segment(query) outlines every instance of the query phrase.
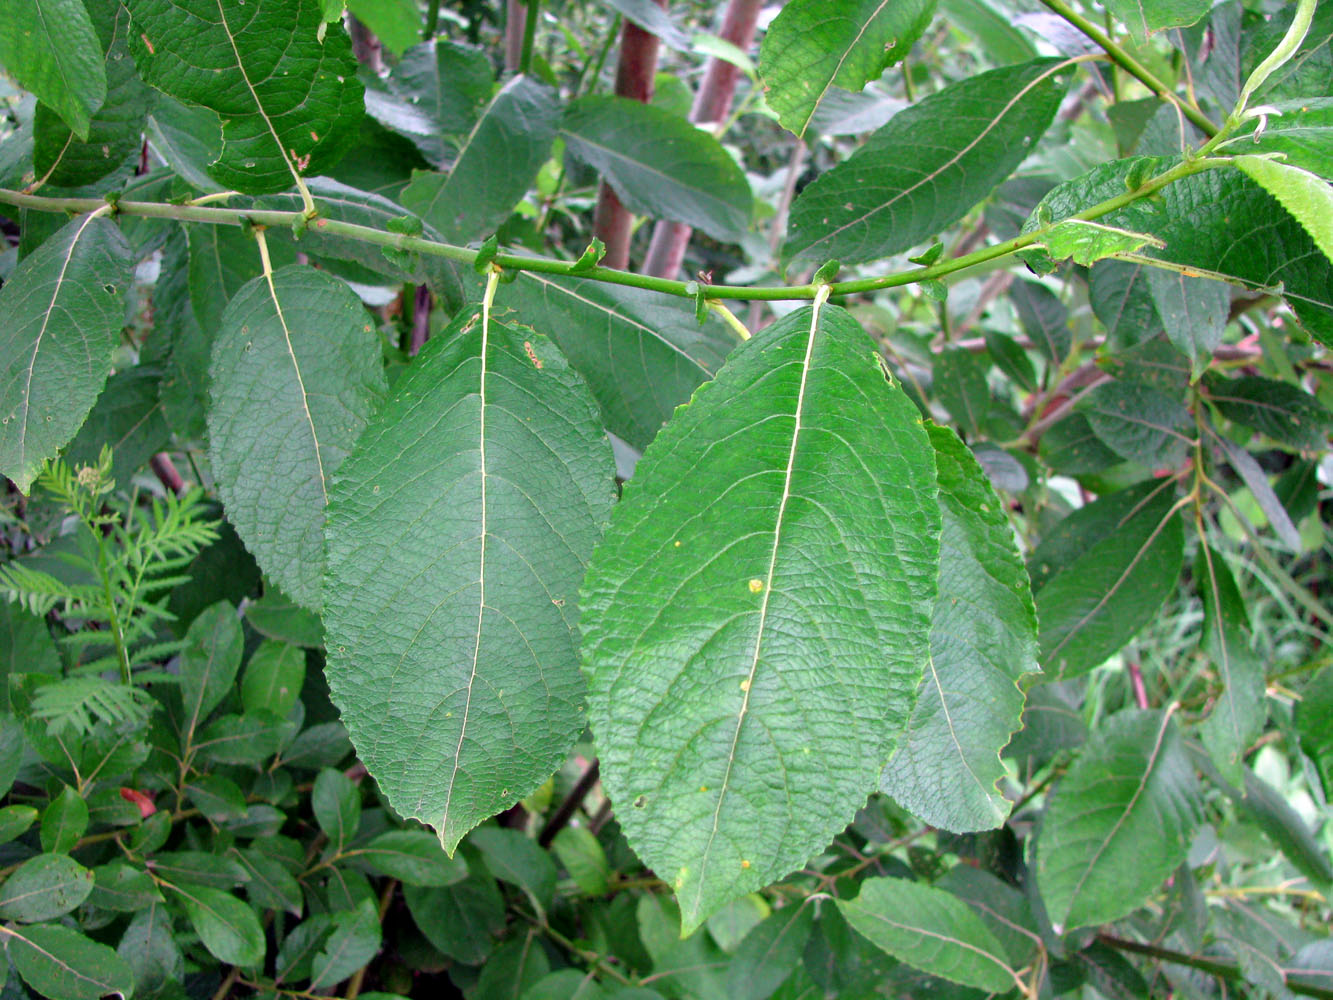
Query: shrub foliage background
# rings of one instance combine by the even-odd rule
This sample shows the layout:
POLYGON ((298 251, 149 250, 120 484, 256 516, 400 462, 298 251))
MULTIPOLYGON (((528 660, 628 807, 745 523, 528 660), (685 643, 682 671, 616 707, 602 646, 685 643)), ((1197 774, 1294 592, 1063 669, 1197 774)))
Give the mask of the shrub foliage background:
POLYGON ((7 998, 443 995, 556 998, 1333 996, 1329 528, 1333 415, 1333 5, 1262 0, 933 0, 692 3, 636 0, 98 0, 14 0, 0 9, 0 229, 0 472, 5 476, 0 573, 0 991, 7 998))

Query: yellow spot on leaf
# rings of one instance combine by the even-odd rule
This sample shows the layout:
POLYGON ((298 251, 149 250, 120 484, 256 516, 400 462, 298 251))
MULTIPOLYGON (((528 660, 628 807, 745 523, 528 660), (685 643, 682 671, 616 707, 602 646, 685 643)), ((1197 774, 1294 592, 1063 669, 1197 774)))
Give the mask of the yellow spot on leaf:
POLYGON ((748 860, 742 860, 741 865, 742 869, 749 869, 751 866, 751 862, 748 860))
POLYGON ((762 592, 764 588, 764 583, 761 579, 755 578, 750 580, 748 586, 751 593, 758 594, 762 592))
POLYGON ((750 689, 750 682, 748 678, 740 683, 740 689, 744 692, 748 692, 750 689))

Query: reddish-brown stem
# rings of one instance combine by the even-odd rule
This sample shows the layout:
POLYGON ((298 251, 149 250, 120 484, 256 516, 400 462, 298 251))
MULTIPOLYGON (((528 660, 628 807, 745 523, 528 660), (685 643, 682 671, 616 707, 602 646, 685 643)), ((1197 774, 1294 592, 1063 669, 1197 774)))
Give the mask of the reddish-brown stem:
POLYGON ((163 486, 178 495, 184 493, 187 485, 166 452, 160 452, 151 456, 149 461, 150 467, 163 486))
POLYGON ((1149 708, 1149 703, 1142 671, 1138 663, 1131 660, 1126 662, 1127 670, 1130 677, 1136 704, 1139 709, 1145 710, 1149 708))
POLYGON ((356 17, 347 14, 347 26, 352 44, 353 52, 358 62, 365 66, 372 72, 378 75, 383 68, 381 44, 378 38, 361 22, 356 17))
POLYGON ((546 847, 550 845, 559 831, 566 826, 599 779, 599 761, 594 759, 585 770, 557 810, 551 817, 540 833, 538 841, 541 846, 546 847))
MULTIPOLYGON (((721 122, 730 111, 740 70, 731 63, 713 56, 708 64, 691 112, 691 120, 696 123, 721 122)), ((683 223, 660 220, 656 225, 643 269, 644 273, 664 277, 675 277, 679 272, 692 235, 692 228, 683 223)), ((735 45, 742 51, 748 51, 753 42, 762 0, 730 0, 724 16, 721 37, 735 45)))
POLYGON ((433 298, 429 287, 423 284, 415 287, 413 303, 412 325, 408 350, 409 356, 416 356, 429 338, 430 315, 433 305, 433 298))
MULTIPOLYGON (((620 53, 617 68, 615 93, 619 96, 646 103, 652 99, 658 57, 659 39, 627 19, 622 28, 620 53)), ((594 220, 594 233, 608 248, 602 266, 623 270, 628 268, 632 215, 604 180, 601 185, 594 220)), ((660 6, 665 8, 666 0, 654 0, 660 6)))
POLYGON ((506 9, 505 46, 505 68, 507 72, 517 72, 521 62, 524 36, 526 27, 527 7, 525 0, 508 0, 506 9))

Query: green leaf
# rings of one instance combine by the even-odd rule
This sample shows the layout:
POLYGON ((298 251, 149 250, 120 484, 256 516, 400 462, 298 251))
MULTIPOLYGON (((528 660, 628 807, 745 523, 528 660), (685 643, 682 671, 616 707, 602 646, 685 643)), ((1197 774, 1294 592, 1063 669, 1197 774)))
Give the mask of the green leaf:
POLYGON ((793 902, 768 916, 745 936, 727 968, 726 991, 731 1000, 767 1000, 799 966, 814 925, 815 906, 804 902, 793 902))
MULTIPOLYGON (((0 602, 0 712, 12 711, 8 677, 21 672, 59 676, 63 673, 59 652, 45 620, 6 600, 0 602)), ((0 738, 0 760, 5 760, 10 749, 0 738)), ((8 790, 8 784, 0 778, 0 794, 8 790)), ((4 774, 4 766, 0 764, 0 774, 4 774)))
POLYGON ((187 631, 180 659, 180 690, 185 711, 184 730, 187 734, 196 732, 212 711, 232 689, 242 658, 244 637, 235 608, 229 602, 221 601, 208 607, 196 617, 187 631))
POLYGON ((605 5, 614 9, 644 30, 656 36, 667 46, 679 51, 688 52, 693 48, 691 36, 677 26, 668 13, 651 0, 603 0, 605 5))
POLYGON ((292 266, 249 282, 228 305, 213 348, 211 406, 208 417, 211 459, 229 519, 266 573, 303 606, 318 609, 324 564, 323 528, 331 480, 386 391, 379 338, 357 295, 343 282, 313 268, 292 266))
POLYGON ((1019 981, 1016 972, 1008 966, 1004 948, 978 916, 961 900, 946 891, 897 878, 874 878, 865 880, 856 900, 837 900, 838 909, 855 929, 889 954, 932 975, 991 993, 1005 993, 1019 981))
POLYGON ((35 808, 25 805, 7 805, 0 808, 0 844, 9 843, 27 831, 37 820, 39 814, 35 808))
POLYGON ((234 855, 246 870, 249 878, 245 886, 247 896, 252 905, 260 909, 270 909, 286 911, 299 919, 304 909, 304 896, 300 885, 281 861, 261 853, 259 849, 253 847, 234 851, 234 855))
POLYGON ((247 712, 265 709, 285 718, 299 699, 306 673, 306 653, 300 646, 266 639, 252 654, 246 666, 241 688, 242 705, 247 712))
POLYGON ((999 66, 1023 62, 1037 57, 1037 51, 1029 36, 1012 22, 1012 13, 1007 8, 1002 12, 996 10, 988 0, 940 0, 941 11, 951 23, 976 40, 987 55, 999 66))
POLYGON ((1209 400, 1223 416, 1230 420, 1261 432, 1276 441, 1295 449, 1317 451, 1326 446, 1328 435, 1333 429, 1333 413, 1316 398, 1297 385, 1256 375, 1243 375, 1230 379, 1211 371, 1204 377, 1204 386, 1209 400))
POLYGON ((686 223, 721 241, 738 242, 749 228, 753 197, 743 171, 716 139, 667 110, 622 97, 592 96, 578 99, 566 109, 558 131, 570 153, 599 171, 632 213, 686 223))
POLYGON ((1319 249, 1329 261, 1333 261, 1333 192, 1328 181, 1303 169, 1258 156, 1237 156, 1234 161, 1239 169, 1269 192, 1301 225, 1310 235, 1319 249))
POLYGON ((1176 585, 1183 557, 1184 534, 1179 516, 1173 510, 1175 498, 1171 485, 1150 481, 1093 502, 1066 519, 1035 551, 1029 563, 1040 628, 1042 669, 1068 678, 1086 672, 1116 652, 1153 618, 1176 585))
POLYGON ((1172 344, 1189 358, 1193 372, 1197 375, 1207 368, 1213 353, 1221 341, 1230 317, 1231 291, 1227 285, 1219 281, 1185 275, 1177 271, 1153 268, 1148 270, 1148 284, 1157 313, 1172 344))
POLYGON ((153 860, 154 873, 178 887, 184 885, 228 889, 244 883, 248 876, 245 867, 231 857, 199 850, 184 850, 169 852, 158 852, 153 860))
POLYGON ((409 138, 434 165, 442 168, 453 158, 457 145, 448 138, 467 135, 491 98, 494 85, 494 71, 484 50, 435 38, 405 52, 388 79, 388 93, 373 88, 366 93, 367 111, 388 128, 409 138))
POLYGON ((222 146, 221 122, 217 113, 207 108, 184 104, 159 91, 155 96, 148 118, 148 136, 170 169, 195 189, 209 194, 227 190, 209 176, 209 166, 220 157, 222 146))
POLYGON ((1036 349, 1049 360, 1057 362, 1063 361, 1071 351, 1073 339, 1069 319, 1069 310, 1061 300, 1046 286, 1030 281, 1015 281, 1010 290, 1010 297, 1017 311, 1021 323, 1036 349))
POLYGON ((411 183, 404 189, 400 201, 450 242, 465 243, 493 233, 526 194, 543 163, 547 162, 560 109, 553 91, 529 77, 517 76, 505 84, 493 97, 458 150, 447 173, 414 171, 411 183))
POLYGON ((1194 771, 1169 713, 1128 710, 1104 721, 1055 788, 1035 844, 1037 884, 1056 932, 1113 921, 1135 910, 1185 858, 1191 838, 1201 816, 1200 796, 1194 771))
POLYGON ((106 98, 89 120, 86 134, 75 135, 53 108, 39 103, 33 121, 34 140, 33 164, 36 175, 51 185, 74 187, 93 183, 111 173, 139 150, 151 91, 139 79, 125 40, 130 21, 118 4, 107 0, 92 0, 88 8, 100 37, 99 50, 105 51, 106 98))
POLYGON ((535 935, 524 935, 502 943, 487 960, 478 977, 474 995, 479 1000, 487 1000, 512 997, 524 997, 529 989, 550 971, 550 964, 545 951, 535 935))
POLYGON ((198 734, 195 745, 201 759, 218 763, 249 765, 258 764, 272 757, 290 741, 296 724, 263 710, 242 715, 224 715, 215 719, 198 734))
POLYGON ((1021 723, 1024 699, 1018 684, 1025 675, 1037 671, 1037 621, 1026 572, 1003 506, 975 458, 951 430, 933 426, 929 429, 938 471, 942 524, 937 598, 931 628, 931 651, 917 701, 902 744, 881 777, 880 789, 929 824, 955 832, 990 829, 1004 822, 1012 805, 997 788, 1006 771, 999 754, 1021 723))
POLYGON ((108 994, 118 994, 128 997, 133 993, 133 974, 125 961, 110 948, 62 925, 38 925, 20 929, 0 928, 0 935, 7 939, 9 957, 22 978, 40 996, 53 1000, 96 1000, 108 994))
POLYGON ((956 222, 1014 171, 1050 125, 1067 85, 1066 66, 1054 60, 1040 60, 981 74, 946 87, 896 115, 852 155, 805 187, 791 208, 790 234, 781 254, 787 264, 838 259, 847 264, 865 262, 907 250, 956 222))
POLYGON ((698 385, 714 375, 739 339, 712 311, 702 328, 681 302, 642 290, 577 279, 556 279, 528 271, 503 291, 503 301, 520 321, 550 332, 573 367, 586 379, 608 429, 640 451, 649 443, 679 405, 685 403, 698 385))
MULTIPOLYGON (((263 268, 258 246, 253 236, 238 227, 214 225, 194 225, 185 227, 189 251, 188 279, 190 304, 200 327, 211 345, 217 337, 227 305, 247 283, 261 275, 263 268)), ((287 245, 274 242, 269 246, 272 264, 279 268, 295 262, 295 254, 287 245)))
POLYGON ((474 830, 469 840, 481 853, 490 872, 498 879, 518 887, 526 892, 537 906, 544 910, 552 904, 558 873, 548 853, 540 848, 535 841, 518 830, 489 826, 474 830))
POLYGON ((505 904, 494 879, 484 871, 474 871, 465 879, 454 885, 439 887, 404 886, 404 897, 417 927, 432 945, 447 956, 469 965, 479 965, 489 956, 495 945, 495 935, 505 927, 505 904))
POLYGON ((40 840, 43 851, 55 854, 68 854, 86 831, 89 823, 89 812, 87 803, 75 788, 65 785, 59 794, 53 797, 43 813, 40 834, 40 840))
POLYGON ((58 114, 83 141, 88 138, 92 117, 107 97, 107 77, 102 48, 93 23, 82 0, 11 0, 0 14, 0 63, 21 85, 58 114))
POLYGON ((1239 785, 1243 782, 1243 756, 1262 730, 1266 715, 1264 703, 1265 685, 1263 666, 1251 647, 1248 634, 1249 620, 1243 600, 1229 569, 1219 553, 1206 546, 1201 546, 1195 562, 1193 575, 1204 606, 1204 616, 1200 646, 1216 669, 1223 688, 1209 716, 1200 727, 1202 741, 1219 772, 1232 784, 1239 785))
MULTIPOLYGON (((1282 794, 1247 768, 1244 774, 1244 794, 1240 801, 1244 808, 1299 871, 1317 885, 1327 887, 1333 884, 1333 865, 1330 861, 1327 850, 1314 835, 1307 824, 1282 794)), ((1236 797, 1233 789, 1226 789, 1232 796, 1236 797)))
POLYGON ((125 931, 117 948, 118 955, 130 966, 136 995, 146 997, 157 995, 172 984, 182 982, 184 978, 184 959, 173 933, 172 921, 165 906, 153 905, 136 914, 125 931))
POLYGON ((961 432, 971 438, 977 435, 984 423, 991 404, 990 392, 986 377, 988 367, 984 361, 965 348, 949 345, 938 354, 933 372, 932 393, 958 424, 961 432))
POLYGON ((428 832, 415 830, 392 830, 380 835, 364 845, 348 852, 349 862, 367 867, 375 873, 396 878, 409 885, 425 886, 445 886, 459 882, 469 874, 466 862, 459 853, 451 857, 444 852, 437 839, 428 832))
POLYGON ((263 930, 252 908, 234 895, 219 889, 189 885, 185 886, 171 885, 191 923, 205 947, 214 957, 225 964, 246 967, 256 966, 262 961, 265 953, 265 942, 263 930))
POLYGON ((1249 451, 1221 437, 1218 442, 1229 463, 1248 489, 1275 533, 1284 546, 1297 554, 1304 548, 1300 534, 1270 482, 1268 474, 1249 451))
POLYGON ((832 5, 823 0, 794 0, 783 7, 766 32, 760 51, 759 71, 765 85, 765 98, 783 126, 803 138, 819 105, 834 87, 858 92, 890 66, 903 60, 932 19, 936 0, 858 0, 832 5))
POLYGON ((1071 219, 1056 224, 1043 235, 1042 242, 1053 261, 1071 260, 1081 266, 1089 266, 1099 260, 1118 254, 1133 253, 1149 245, 1160 247, 1161 241, 1149 234, 1134 232, 1090 221, 1071 219))
POLYGON ((52 920, 77 908, 91 894, 94 884, 94 873, 66 855, 46 853, 31 858, 19 865, 0 887, 0 919, 30 923, 52 920))
POLYGON ((348 844, 355 835, 360 822, 361 806, 359 789, 341 772, 327 767, 320 772, 315 781, 311 797, 312 808, 320 827, 331 843, 340 848, 348 844))
POLYGON ((1085 415, 1096 435, 1122 458, 1152 468, 1175 469, 1184 461, 1190 441, 1186 431, 1192 426, 1189 412, 1178 400, 1149 385, 1138 382, 1115 380, 1096 386, 1079 401, 1078 410, 1085 415))
POLYGON ((450 853, 471 827, 528 794, 548 777, 585 726, 574 629, 578 583, 611 505, 613 468, 608 445, 587 390, 547 340, 467 311, 431 340, 400 380, 335 481, 328 528, 329 569, 325 610, 330 688, 360 754, 397 812, 432 824, 450 853))
POLYGON ((169 443, 172 431, 165 418, 159 389, 163 376, 162 369, 140 365, 113 374, 74 439, 65 450, 64 460, 75 468, 81 465, 96 465, 102 446, 111 447, 113 454, 112 475, 116 482, 128 486, 134 473, 140 470, 156 452, 163 450, 169 443))
POLYGON ((367 26, 376 37, 393 55, 398 56, 421 40, 422 16, 416 0, 347 0, 347 9, 367 26))
POLYGON ((1222 151, 1237 154, 1281 153, 1286 164, 1311 172, 1327 179, 1333 177, 1333 97, 1281 102, 1273 105, 1271 113, 1250 120, 1248 126, 1221 147, 1222 151))
POLYGON ((130 249, 114 223, 90 214, 69 223, 22 261, 0 288, 0 313, 7 319, 0 341, 0 383, 6 387, 0 397, 0 470, 26 493, 44 463, 74 436, 106 382, 125 316, 124 295, 131 282, 130 249))
POLYGON ((335 28, 317 38, 322 19, 319 0, 278 0, 257 6, 236 0, 126 0, 131 17, 130 46, 143 80, 180 101, 214 110, 223 119, 221 155, 208 168, 210 176, 227 188, 253 193, 285 190, 301 175, 325 173, 356 140, 363 111, 362 88, 346 33, 335 28))
POLYGON ((247 605, 245 612, 246 620, 256 631, 272 640, 309 648, 316 648, 323 645, 323 626, 318 614, 296 604, 274 587, 266 587, 264 595, 247 605))
POLYGON ((607 892, 611 875, 610 865, 604 849, 593 833, 583 827, 566 826, 561 828, 552 841, 552 848, 560 862, 583 893, 590 896, 601 896, 607 892))
POLYGON ((1316 675, 1303 692, 1302 700, 1297 704, 1295 712, 1295 726, 1300 735, 1301 746, 1305 753, 1313 762, 1322 780, 1326 797, 1333 794, 1333 668, 1326 667, 1316 675))
POLYGON ((379 914, 375 901, 368 899, 363 901, 353 910, 333 913, 333 930, 313 960, 310 989, 314 991, 334 986, 367 964, 379 950, 381 942, 381 928, 379 914))
POLYGON ((603 780, 631 846, 678 893, 687 933, 732 898, 763 887, 801 865, 843 827, 873 788, 911 709, 926 653, 927 621, 934 596, 939 525, 933 456, 916 409, 897 385, 886 379, 870 339, 844 311, 829 306, 813 324, 809 308, 793 314, 742 345, 648 448, 584 580, 583 655, 589 682, 589 717, 601 756, 603 780))
POLYGON ((147 871, 121 861, 113 861, 94 869, 95 881, 93 890, 88 899, 89 905, 110 911, 127 913, 139 911, 162 899, 161 894, 147 871))
POLYGON ((1106 0, 1105 5, 1108 11, 1129 28, 1141 39, 1152 33, 1166 28, 1192 25, 1204 17, 1212 7, 1212 0, 1106 0))

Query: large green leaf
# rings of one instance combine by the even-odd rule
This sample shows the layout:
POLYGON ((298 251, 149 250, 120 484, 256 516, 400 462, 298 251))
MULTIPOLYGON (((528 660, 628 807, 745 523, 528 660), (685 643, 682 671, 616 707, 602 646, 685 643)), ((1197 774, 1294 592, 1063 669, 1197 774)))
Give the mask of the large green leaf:
POLYGON ((1112 921, 1135 910, 1185 858, 1194 829, 1200 820, 1200 797, 1196 777, 1177 728, 1167 712, 1129 710, 1105 720, 1056 787, 1035 843, 1037 884, 1056 932, 1112 921))
POLYGON ((1191 25, 1203 18, 1212 7, 1212 0, 1105 0, 1106 9, 1143 39, 1152 32, 1167 28, 1191 25))
POLYGON ((86 216, 69 223, 21 262, 0 289, 0 314, 6 318, 0 344, 0 471, 26 492, 44 463, 72 438, 93 405, 106 380, 125 317, 124 295, 131 281, 130 249, 115 225, 106 219, 86 216))
POLYGON ((1328 179, 1333 179, 1333 96, 1283 102, 1272 105, 1273 115, 1252 119, 1240 133, 1223 145, 1222 150, 1239 154, 1282 153, 1287 164, 1304 169, 1328 179))
POLYGON ((692 310, 678 301, 643 290, 572 278, 557 279, 527 271, 503 291, 503 305, 513 307, 517 319, 551 332, 572 366, 586 379, 609 429, 636 448, 644 449, 679 405, 687 402, 695 387, 715 374, 738 341, 734 333, 712 312, 701 327, 692 310))
POLYGON ((966 903, 945 890, 897 878, 875 878, 864 881, 855 900, 838 900, 836 904, 853 928, 891 955, 934 976, 995 994, 1005 993, 1021 981, 1009 965, 1004 947, 966 903))
POLYGON ((318 608, 324 561, 323 527, 331 477, 351 448, 386 390, 379 339, 358 297, 343 282, 313 268, 294 266, 251 280, 228 305, 213 347, 211 405, 208 417, 211 459, 230 521, 266 573, 292 598, 307 607, 318 608))
POLYGON ((468 242, 491 234, 510 214, 527 191, 549 154, 559 112, 554 92, 527 76, 516 76, 500 89, 481 113, 445 173, 414 171, 411 183, 403 190, 401 202, 451 242, 468 242))
POLYGON ((59 115, 82 141, 88 138, 92 116, 103 103, 107 95, 107 76, 103 58, 103 48, 83 0, 8 0, 0 10, 0 63, 18 82, 59 115))
POLYGON ((589 715, 601 757, 603 780, 631 845, 677 891, 687 932, 733 898, 763 887, 801 865, 849 821, 877 781, 910 712, 924 661, 935 587, 939 525, 933 454, 914 405, 884 374, 871 342, 846 312, 829 306, 813 322, 811 309, 791 314, 743 345, 651 444, 617 509, 584 583, 583 654, 590 687, 589 715))
POLYGON ((833 87, 859 92, 889 66, 904 59, 933 17, 936 0, 857 0, 832 5, 827 0, 793 0, 784 6, 767 30, 760 51, 759 70, 765 84, 766 100, 783 126, 803 138, 818 107, 833 87))
POLYGON ((1259 156, 1238 156, 1234 161, 1240 170, 1268 191, 1306 230, 1329 262, 1333 262, 1333 189, 1325 179, 1306 170, 1259 156))
POLYGON ((1111 380, 1095 387, 1079 401, 1078 410, 1085 415, 1097 436, 1122 458, 1152 468, 1176 468, 1184 460, 1189 444, 1190 414, 1179 400, 1146 383, 1126 380, 1111 380))
POLYGON ((398 812, 431 823, 449 853, 474 825, 529 793, 550 775, 584 727, 575 627, 577 586, 613 500, 611 453, 587 390, 548 340, 497 322, 484 323, 472 309, 431 340, 400 380, 335 481, 328 528, 329 568, 325 599, 329 683, 359 753, 398 812))
POLYGON ((437 38, 409 49, 394 67, 387 82, 388 90, 371 89, 366 92, 367 112, 388 128, 409 138, 434 165, 442 168, 454 156, 456 144, 450 137, 466 136, 491 98, 495 73, 485 51, 437 38))
POLYGON ((1213 352, 1220 343, 1230 318, 1231 291, 1227 284, 1219 281, 1187 275, 1175 270, 1149 268, 1147 277, 1149 289, 1158 315, 1172 344, 1190 359, 1193 373, 1201 373, 1211 360, 1213 352))
POLYGON ((44 853, 30 858, 15 869, 0 887, 0 919, 29 923, 52 920, 77 908, 93 892, 94 874, 66 854, 44 853))
MULTIPOLYGON (((1225 279, 1251 289, 1280 290, 1303 325, 1324 343, 1333 343, 1333 266, 1301 224, 1265 189, 1236 169, 1214 169, 1182 179, 1164 188, 1156 198, 1139 200, 1125 208, 1101 217, 1099 222, 1157 236, 1166 246, 1146 254, 1225 279)), ((1135 185, 1167 169, 1173 161, 1141 156, 1100 165, 1078 178, 1058 186, 1045 196, 1023 227, 1025 233, 1125 193, 1127 182, 1135 185)), ((1101 262, 1095 271, 1121 262, 1101 262)))
POLYGON ((46 104, 38 104, 33 123, 34 137, 33 163, 36 176, 51 184, 70 187, 92 183, 112 172, 139 149, 151 91, 140 80, 127 47, 128 16, 123 13, 118 0, 89 0, 88 9, 94 20, 105 56, 107 95, 100 108, 92 115, 85 140, 75 135, 67 124, 46 104))
POLYGON ((1099 500, 1068 517, 1035 551, 1030 562, 1040 628, 1042 669, 1067 677, 1085 673, 1112 655, 1151 620, 1175 586, 1183 558, 1184 533, 1179 516, 1173 510, 1175 495, 1169 484, 1151 481, 1099 500))
POLYGON ((287 189, 298 175, 325 173, 356 139, 363 111, 362 88, 346 33, 336 27, 319 34, 322 20, 320 0, 269 0, 259 3, 236 0, 126 0, 131 17, 130 45, 142 79, 178 100, 213 110, 223 119, 221 156, 207 168, 213 179, 234 190, 258 193, 287 189))
POLYGON ((1241 785, 1244 777, 1243 760, 1246 751, 1263 728, 1265 683, 1262 663, 1251 648, 1248 635, 1249 621, 1243 600, 1230 571, 1219 553, 1206 546, 1201 546, 1194 567, 1194 577, 1205 609, 1200 646, 1216 668, 1223 690, 1200 729, 1201 738, 1219 772, 1232 784, 1241 785))
POLYGON ((1026 673, 1037 672, 1037 622, 1027 576, 1002 504, 975 458, 951 430, 931 426, 930 437, 935 450, 942 521, 938 591, 931 628, 931 650, 918 699, 900 748, 882 774, 880 788, 929 824, 955 832, 994 828, 1008 816, 1011 804, 996 787, 1006 771, 999 754, 1020 724, 1025 699, 1017 684, 1026 673))
POLYGON ((187 630, 179 661, 180 691, 184 711, 183 728, 187 736, 202 726, 217 705, 232 691, 242 658, 244 646, 244 634, 235 608, 225 600, 210 605, 196 617, 187 630))
POLYGON ((1323 448, 1333 427, 1333 414, 1317 399, 1298 385, 1256 375, 1244 375, 1230 379, 1210 371, 1203 380, 1208 399, 1225 418, 1258 431, 1291 448, 1314 451, 1323 448))
POLYGON ((1054 60, 1040 60, 986 72, 951 85, 899 113, 848 158, 805 188, 792 206, 789 237, 782 251, 785 262, 839 260, 849 264, 872 260, 909 249, 958 220, 1012 172, 1027 155, 1052 121, 1068 82, 1068 67, 1054 60))
POLYGON ((0 937, 6 938, 8 954, 23 980, 41 996, 53 1000, 96 1000, 109 994, 133 995, 133 975, 129 966, 114 950, 67 927, 56 924, 42 924, 18 929, 0 928, 0 937))
POLYGON ((739 242, 749 226, 753 198, 744 172, 717 140, 668 110, 621 97, 596 96, 581 98, 568 107, 558 130, 570 153, 597 169, 631 212, 686 223, 719 240, 739 242))
POLYGON ((265 955, 264 932, 253 909, 235 895, 219 889, 188 884, 170 885, 201 941, 211 954, 225 964, 246 967, 258 965, 265 955))
MULTIPOLYGON (((222 326, 222 317, 227 305, 247 283, 262 274, 262 264, 257 244, 249 234, 237 227, 214 225, 195 225, 186 228, 189 253, 188 274, 189 300, 198 324, 211 346, 222 326)), ((295 262, 295 253, 285 244, 271 240, 269 249, 271 265, 279 268, 295 262)))

